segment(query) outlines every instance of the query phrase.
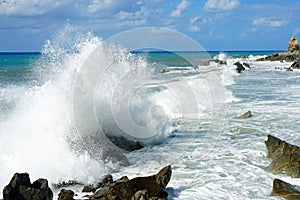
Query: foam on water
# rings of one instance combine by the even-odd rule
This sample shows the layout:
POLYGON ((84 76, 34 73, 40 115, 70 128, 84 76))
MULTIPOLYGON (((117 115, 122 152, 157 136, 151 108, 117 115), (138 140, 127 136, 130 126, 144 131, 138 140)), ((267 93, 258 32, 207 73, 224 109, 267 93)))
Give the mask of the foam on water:
MULTIPOLYGON (((94 96, 96 105, 91 105, 83 98, 79 103, 83 108, 93 106, 100 124, 117 135, 119 130, 114 130, 110 120, 117 115, 122 115, 124 111, 122 102, 127 91, 131 94, 129 101, 124 105, 129 107, 132 119, 143 126, 150 121, 152 125, 148 132, 157 136, 152 140, 140 140, 150 146, 146 148, 144 154, 150 156, 152 149, 151 145, 160 143, 159 149, 165 152, 168 148, 165 140, 176 127, 172 126, 178 119, 186 117, 198 119, 200 115, 194 115, 223 102, 223 96, 218 97, 218 92, 223 90, 220 84, 215 81, 219 78, 214 76, 214 70, 206 75, 180 75, 176 78, 173 77, 169 80, 163 80, 160 74, 155 75, 154 70, 145 60, 131 54, 124 48, 110 44, 105 44, 101 39, 90 34, 73 34, 77 31, 68 26, 57 35, 56 39, 47 41, 43 50, 43 55, 32 67, 33 80, 21 85, 12 85, 0 87, 1 103, 1 109, 5 108, 7 112, 1 112, 0 131, 0 167, 1 171, 0 180, 0 188, 4 187, 15 172, 28 172, 32 180, 42 177, 47 178, 52 183, 69 180, 76 180, 82 182, 94 182, 106 173, 119 169, 118 165, 94 160, 85 152, 77 152, 70 148, 69 141, 83 134, 76 131, 77 125, 74 121, 74 84, 81 81, 83 89, 89 90, 89 83, 81 73, 82 67, 91 53, 97 50, 101 55, 96 61, 99 66, 110 64, 99 82, 94 96), (196 112, 188 109, 195 108, 183 104, 182 100, 186 98, 189 91, 193 93, 196 112), (140 77, 139 82, 143 84, 138 91, 135 87, 131 91, 132 81, 136 84, 134 77, 140 77), (105 109, 113 104, 116 108, 113 113, 107 113, 105 109), (180 92, 180 88, 189 90, 184 91, 180 92)), ((141 156, 141 151, 129 155, 129 162, 136 163, 134 154, 141 156)), ((183 140, 177 144, 184 144, 186 136, 183 135, 183 140)), ((93 123, 89 128, 94 131, 93 123)), ((89 118, 89 115, 79 117, 89 118)), ((166 163, 171 160, 166 159, 166 163)))

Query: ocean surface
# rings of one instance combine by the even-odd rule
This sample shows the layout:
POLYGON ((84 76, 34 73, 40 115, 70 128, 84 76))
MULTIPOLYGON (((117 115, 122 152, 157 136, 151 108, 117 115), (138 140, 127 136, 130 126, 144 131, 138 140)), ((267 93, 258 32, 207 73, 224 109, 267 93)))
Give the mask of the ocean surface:
MULTIPOLYGON (((41 53, 0 53, 0 199, 2 195, 2 188, 8 183, 15 172, 28 172, 32 181, 40 177, 47 178, 51 184, 72 180, 85 183, 92 183, 100 180, 102 176, 111 173, 115 179, 125 175, 130 178, 157 173, 159 169, 170 164, 173 170, 172 177, 167 189, 170 199, 190 200, 195 199, 219 200, 224 199, 281 199, 270 195, 273 179, 279 178, 290 183, 300 185, 300 179, 293 179, 283 175, 273 175, 268 167, 271 162, 266 156, 265 139, 271 134, 296 145, 300 145, 299 133, 300 127, 300 72, 289 72, 277 69, 291 66, 289 62, 256 62, 257 58, 273 53, 272 51, 190 52, 129 52, 122 48, 105 46, 98 38, 92 38, 87 41, 77 43, 76 49, 62 49, 50 44, 46 45, 41 53), (93 155, 97 155, 110 144, 101 140, 97 149, 87 144, 77 145, 79 141, 100 129, 111 134, 138 141, 146 147, 132 152, 124 152, 131 166, 124 167, 112 162, 103 162, 93 155), (238 61, 248 63, 251 67, 239 74, 233 64, 238 61), (212 62, 207 65, 206 59, 220 59, 228 64, 222 65, 212 62), (249 110, 254 115, 248 119, 236 118, 249 110), (91 56, 97 46, 98 57, 91 56), (94 66, 100 66, 102 71, 97 70, 94 66), (88 80, 90 74, 96 76, 88 80), (97 121, 97 125, 89 121, 97 121)), ((80 196, 80 186, 71 186, 74 191, 80 196)), ((56 198, 59 191, 54 189, 56 198)))

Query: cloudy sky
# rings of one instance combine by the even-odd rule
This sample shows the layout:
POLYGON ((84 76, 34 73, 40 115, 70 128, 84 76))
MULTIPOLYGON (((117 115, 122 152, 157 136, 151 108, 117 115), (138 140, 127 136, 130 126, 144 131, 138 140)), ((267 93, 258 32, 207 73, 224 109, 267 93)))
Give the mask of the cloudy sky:
POLYGON ((56 33, 68 24, 79 28, 83 31, 90 31, 104 39, 126 30, 143 27, 163 27, 172 29, 188 35, 197 41, 207 50, 276 50, 285 49, 288 41, 293 33, 300 40, 300 0, 294 0, 181 0, 78 0, 0 0, 0 51, 40 51, 47 39, 53 38, 56 33))

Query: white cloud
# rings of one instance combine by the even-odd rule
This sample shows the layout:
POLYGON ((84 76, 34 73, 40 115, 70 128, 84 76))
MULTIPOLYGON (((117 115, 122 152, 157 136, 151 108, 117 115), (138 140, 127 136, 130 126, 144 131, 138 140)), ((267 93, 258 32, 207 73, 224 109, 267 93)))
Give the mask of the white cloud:
POLYGON ((195 32, 199 31, 201 26, 202 27, 203 27, 213 22, 214 19, 209 17, 195 17, 191 19, 190 22, 190 31, 195 32))
POLYGON ((212 12, 229 11, 230 11, 238 7, 240 4, 239 0, 209 0, 205 3, 204 8, 204 10, 212 12))
POLYGON ((28 16, 39 15, 43 14, 49 10, 50 10, 66 4, 70 1, 66 0, 63 1, 47 0, 42 1, 38 0, 0 0, 0 14, 5 15, 23 15, 28 16))
POLYGON ((260 26, 275 27, 280 27, 285 25, 289 23, 287 20, 273 20, 269 18, 257 18, 259 19, 255 19, 252 23, 252 25, 256 26, 260 26))
POLYGON ((185 10, 186 10, 186 8, 191 4, 186 0, 182 0, 182 2, 181 2, 177 5, 176 10, 172 11, 170 15, 170 17, 181 17, 181 13, 185 10))

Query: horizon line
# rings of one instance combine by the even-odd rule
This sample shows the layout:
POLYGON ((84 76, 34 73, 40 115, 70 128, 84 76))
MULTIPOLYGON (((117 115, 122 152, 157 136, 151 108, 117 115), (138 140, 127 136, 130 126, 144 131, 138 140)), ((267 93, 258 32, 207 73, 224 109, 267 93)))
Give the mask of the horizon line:
MULTIPOLYGON (((129 51, 132 53, 152 53, 167 52, 173 52, 178 53, 185 52, 189 53, 187 52, 259 52, 257 51, 265 52, 269 51, 270 52, 283 52, 286 50, 280 49, 249 49, 247 50, 212 50, 194 51, 173 51, 155 50, 139 50, 129 51)), ((42 54, 42 52, 40 51, 0 51, 0 54, 42 54)))

